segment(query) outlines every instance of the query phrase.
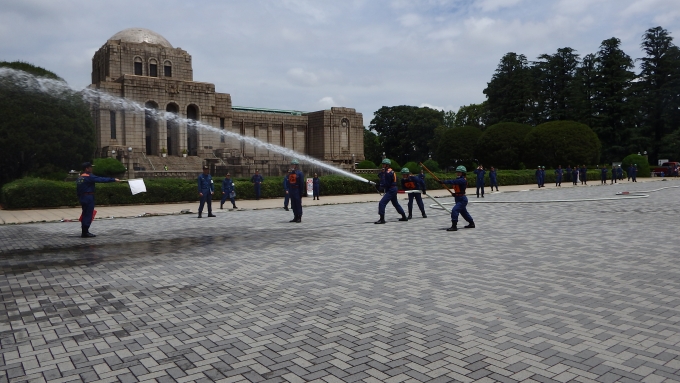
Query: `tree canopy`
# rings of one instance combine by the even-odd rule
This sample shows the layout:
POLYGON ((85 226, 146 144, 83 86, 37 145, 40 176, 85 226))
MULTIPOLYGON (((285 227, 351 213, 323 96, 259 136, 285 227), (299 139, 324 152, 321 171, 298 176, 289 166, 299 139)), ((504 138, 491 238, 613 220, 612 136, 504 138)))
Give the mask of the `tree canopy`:
POLYGON ((525 136, 532 130, 531 126, 524 124, 509 122, 493 124, 485 130, 478 139, 477 146, 477 156, 480 161, 487 166, 492 166, 502 169, 517 169, 524 160, 523 156, 525 151, 525 136))
POLYGON ((375 112, 369 128, 377 132, 380 144, 387 157, 402 163, 410 161, 425 161, 431 152, 436 129, 444 125, 444 112, 426 107, 419 107, 402 105, 391 107, 384 106, 375 112))
MULTIPOLYGON (((7 77, 0 77, 0 121, 0 166, 3 170, 0 174, 0 184, 19 178, 29 173, 38 171, 46 167, 64 170, 79 169, 81 162, 92 160, 95 149, 95 138, 94 126, 88 106, 76 92, 66 92, 54 95, 29 90, 14 83, 7 77)), ((62 81, 60 77, 45 69, 21 62, 0 62, 0 67, 22 70, 39 77, 45 77, 62 81)))

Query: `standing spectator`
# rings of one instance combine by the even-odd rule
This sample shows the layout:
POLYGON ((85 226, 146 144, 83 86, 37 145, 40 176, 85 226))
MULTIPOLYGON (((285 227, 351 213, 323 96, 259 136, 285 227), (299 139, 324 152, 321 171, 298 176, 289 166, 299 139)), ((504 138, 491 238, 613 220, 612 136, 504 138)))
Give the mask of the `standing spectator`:
POLYGON ((198 212, 198 218, 202 218, 202 212, 205 204, 207 203, 208 217, 216 217, 212 213, 211 200, 212 202, 212 196, 214 193, 214 184, 211 176, 209 173, 209 166, 203 166, 203 174, 198 176, 198 190, 200 198, 200 202, 198 212))
POLYGON ((473 171, 476 175, 476 194, 478 199, 480 196, 480 188, 481 190, 481 197, 484 198, 484 181, 485 183, 484 177, 486 173, 486 171, 484 170, 482 165, 480 165, 473 171))
POLYGON ((634 168, 633 164, 631 164, 628 169, 627 172, 627 181, 630 181, 633 173, 634 172, 634 168))
POLYGON ((76 188, 77 196, 82 207, 81 220, 81 238, 87 238, 96 237, 96 235, 89 232, 89 228, 94 218, 95 212, 95 201, 94 196, 96 183, 120 182, 118 178, 99 177, 91 173, 93 165, 89 162, 86 162, 82 164, 83 171, 78 178, 76 182, 76 188))
POLYGON ((317 173, 314 173, 313 180, 312 179, 313 187, 313 199, 319 200, 320 185, 320 181, 318 176, 317 173))
POLYGON ((579 177, 582 185, 587 185, 587 169, 586 165, 582 165, 582 166, 580 169, 579 177))
POLYGON ((561 165, 558 165, 558 167, 555 171, 556 177, 556 187, 561 187, 561 185, 563 174, 563 170, 561 167, 561 165))
POLYGON ((260 200, 261 190, 261 184, 263 181, 263 177, 259 174, 259 170, 256 170, 254 175, 251 178, 251 182, 253 183, 254 187, 255 194, 256 200, 260 200))
POLYGON ((492 192, 495 185, 496 191, 498 191, 497 173, 495 168, 492 165, 489 172, 490 186, 492 192))
POLYGON ((235 195, 236 195, 234 186, 233 181, 231 178, 230 173, 227 173, 224 180, 222 182, 222 193, 223 193, 220 206, 220 209, 223 209, 223 205, 228 198, 232 204, 233 209, 237 209, 235 202, 235 195))
POLYGON ((601 185, 606 185, 608 169, 607 169, 606 165, 603 165, 603 168, 601 168, 601 185))
POLYGON ((288 204, 289 206, 289 198, 290 200, 289 193, 289 178, 288 173, 290 173, 290 169, 289 172, 285 175, 283 180, 284 194, 284 209, 285 211, 289 211, 288 204))
POLYGON ((572 169, 571 173, 572 181, 573 185, 576 186, 578 185, 579 177, 579 170, 576 165, 572 169))
POLYGON ((632 175, 631 173, 632 182, 637 182, 636 178, 637 174, 637 164, 634 164, 632 168, 632 175))
POLYGON ((617 172, 618 180, 622 181, 623 179, 623 170, 620 164, 619 166, 618 164, 617 168, 617 172))
POLYGON ((541 170, 541 166, 538 166, 537 170, 535 171, 535 175, 538 188, 540 188, 542 187, 541 174, 542 174, 541 170))
POLYGON ((423 193, 426 193, 426 177, 422 168, 421 167, 418 177, 421 179, 423 188, 423 193))
POLYGON ((303 173, 298 169, 299 165, 299 161, 296 158, 291 161, 292 168, 288 176, 289 178, 289 185, 288 183, 291 206, 294 213, 294 218, 290 222, 300 223, 303 212, 301 203, 302 199, 302 194, 306 189, 306 184, 303 173))

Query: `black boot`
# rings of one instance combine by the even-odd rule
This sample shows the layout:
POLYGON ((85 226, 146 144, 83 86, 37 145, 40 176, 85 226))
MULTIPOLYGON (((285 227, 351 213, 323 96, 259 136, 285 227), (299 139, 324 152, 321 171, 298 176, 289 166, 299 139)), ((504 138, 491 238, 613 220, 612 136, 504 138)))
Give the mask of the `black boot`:
POLYGON ((296 214, 293 219, 288 222, 294 223, 292 222, 297 222, 298 217, 297 216, 296 214))
POLYGON ((284 210, 287 211, 289 211, 289 208, 285 206, 284 205, 284 210))
POLYGON ((456 231, 458 230, 457 225, 457 221, 452 221, 452 225, 451 227, 446 230, 448 231, 456 231))
POLYGON ((89 232, 89 228, 82 228, 82 232, 81 237, 84 238, 90 238, 95 237, 97 236, 89 232))
POLYGON ((410 210, 407 218, 410 219, 408 220, 412 219, 412 213, 410 210))
POLYGON ((238 209, 234 203, 233 205, 233 209, 238 209))
POLYGON ((213 212, 209 212, 208 215, 208 217, 215 217, 217 216, 211 213, 213 212))
POLYGON ((202 218, 202 212, 200 212, 199 211, 197 219, 198 218, 202 218))
POLYGON ((409 219, 409 217, 406 217, 406 215, 402 213, 402 218, 399 219, 399 221, 408 221, 409 219))
POLYGON ((386 223, 384 219, 384 215, 382 214, 381 213, 380 218, 378 221, 374 222, 376 224, 384 224, 386 223))
POLYGON ((427 216, 423 211, 422 216, 423 218, 427 218, 427 216))
POLYGON ((466 228, 475 228, 475 223, 473 222, 469 222, 469 224, 463 227, 466 228))
POLYGON ((220 204, 220 209, 223 209, 223 204, 220 204))
POLYGON ((295 223, 301 223, 301 216, 297 216, 297 220, 296 218, 295 223))

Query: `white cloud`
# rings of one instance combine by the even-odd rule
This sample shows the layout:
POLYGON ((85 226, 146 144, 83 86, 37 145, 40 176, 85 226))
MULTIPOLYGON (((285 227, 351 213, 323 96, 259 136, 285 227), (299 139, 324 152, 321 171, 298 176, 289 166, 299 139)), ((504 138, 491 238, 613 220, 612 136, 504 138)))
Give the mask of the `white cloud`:
POLYGON ((484 12, 490 12, 499 10, 505 8, 513 7, 525 0, 481 0, 476 2, 475 1, 475 6, 479 8, 484 12))
POLYGON ((318 76, 311 72, 305 70, 301 68, 293 68, 288 71, 287 75, 293 84, 297 84, 305 86, 315 86, 318 82, 318 76))
POLYGON ((426 107, 437 110, 444 111, 449 109, 443 108, 445 107, 436 106, 426 103, 422 103, 418 106, 421 107, 426 107))
POLYGON ((331 107, 338 106, 338 105, 333 98, 334 97, 326 96, 317 101, 317 105, 322 109, 327 109, 331 107))

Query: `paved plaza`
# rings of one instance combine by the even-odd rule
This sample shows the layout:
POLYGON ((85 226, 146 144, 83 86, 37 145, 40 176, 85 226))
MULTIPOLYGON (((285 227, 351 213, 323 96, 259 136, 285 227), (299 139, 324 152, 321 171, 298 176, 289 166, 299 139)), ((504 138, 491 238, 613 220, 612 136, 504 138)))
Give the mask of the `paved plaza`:
POLYGON ((293 214, 282 209, 217 211, 217 218, 196 219, 194 214, 95 221, 91 229, 99 237, 81 240, 78 222, 0 225, 0 382, 134 381, 183 382, 495 382, 680 382, 680 265, 679 258, 680 187, 648 193, 649 198, 527 204, 511 202, 609 198, 620 192, 680 186, 680 182, 671 181, 488 194, 483 200, 472 197, 469 209, 478 227, 449 233, 450 213, 429 208, 426 220, 415 209, 413 221, 399 222, 393 207, 387 206, 387 225, 376 225, 377 203, 361 203, 306 207, 300 224, 288 223, 293 214))

